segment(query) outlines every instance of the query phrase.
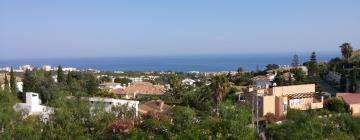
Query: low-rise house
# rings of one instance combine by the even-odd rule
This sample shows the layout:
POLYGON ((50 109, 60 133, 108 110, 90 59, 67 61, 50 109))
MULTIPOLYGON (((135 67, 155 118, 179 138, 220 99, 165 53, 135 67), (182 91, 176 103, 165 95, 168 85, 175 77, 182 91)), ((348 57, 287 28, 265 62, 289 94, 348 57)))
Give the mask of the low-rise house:
POLYGON ((267 90, 263 90, 261 94, 256 93, 258 100, 258 104, 259 116, 263 117, 264 116, 269 113, 273 113, 276 117, 280 118, 284 117, 287 113, 289 109, 296 109, 303 110, 316 109, 323 108, 323 97, 316 94, 315 91, 315 84, 306 84, 302 85, 297 85, 285 86, 273 87, 267 90))
POLYGON ((341 99, 342 99, 344 103, 345 103, 348 110, 352 112, 350 113, 354 116, 360 116, 360 93, 337 93, 336 96, 341 99))
POLYGON ((2 67, 4 68, 0 68, 0 71, 10 72, 11 71, 11 67, 2 67))
POLYGON ((164 103, 164 101, 158 100, 151 100, 153 101, 149 101, 140 105, 139 110, 140 113, 142 114, 157 113, 161 114, 165 114, 169 113, 169 112, 171 108, 172 107, 164 103))
POLYGON ((19 65, 19 70, 25 71, 28 70, 32 71, 33 69, 34 68, 30 65, 21 65, 20 67, 19 65))
POLYGON ((23 82, 17 82, 16 84, 16 88, 17 92, 23 92, 23 82))
POLYGON ((109 91, 111 92, 118 96, 122 98, 129 99, 130 99, 130 95, 127 93, 125 89, 119 88, 121 89, 114 89, 109 91))
POLYGON ((44 65, 43 64, 42 69, 46 71, 51 71, 52 69, 51 65, 44 65))
POLYGON ((17 112, 21 112, 24 117, 26 117, 32 115, 39 115, 42 121, 46 122, 49 118, 50 115, 54 113, 54 109, 53 108, 41 105, 41 101, 39 98, 39 94, 37 93, 30 92, 26 92, 26 103, 18 103, 13 106, 14 110, 17 112))
POLYGON ((196 81, 192 79, 184 79, 183 81, 182 79, 182 84, 185 85, 189 86, 193 86, 196 81))
POLYGON ((151 95, 155 95, 159 96, 164 95, 166 91, 166 87, 162 85, 153 85, 152 83, 146 82, 134 82, 129 86, 125 88, 126 93, 130 96, 134 98, 138 97, 136 96, 151 95))
POLYGON ((135 114, 135 116, 138 116, 139 106, 139 101, 131 100, 125 100, 110 98, 94 97, 91 97, 87 98, 82 98, 89 101, 90 103, 90 109, 92 109, 96 107, 96 105, 103 104, 104 106, 105 111, 110 112, 112 111, 113 107, 117 107, 122 106, 127 107, 129 111, 133 110, 135 114))
POLYGON ((100 84, 99 87, 99 89, 104 90, 108 90, 123 89, 124 88, 121 83, 103 83, 105 84, 100 84))
POLYGON ((271 85, 271 83, 270 78, 269 80, 267 76, 257 76, 252 79, 253 80, 253 84, 255 88, 260 89, 268 89, 271 85))

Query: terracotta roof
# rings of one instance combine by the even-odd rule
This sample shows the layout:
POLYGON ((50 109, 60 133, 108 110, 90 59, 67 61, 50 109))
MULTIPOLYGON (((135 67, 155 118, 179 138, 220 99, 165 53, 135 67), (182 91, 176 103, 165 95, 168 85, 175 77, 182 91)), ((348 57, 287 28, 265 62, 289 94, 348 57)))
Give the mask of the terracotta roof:
POLYGON ((117 95, 127 94, 127 92, 123 89, 113 89, 115 90, 110 90, 111 92, 117 95))
POLYGON ((170 106, 165 104, 163 101, 159 100, 152 100, 140 105, 139 108, 139 112, 145 114, 150 113, 148 112, 161 113, 167 113, 171 108, 170 106))
POLYGON ((125 88, 126 93, 131 94, 135 94, 133 93, 140 94, 157 95, 163 95, 166 91, 166 90, 165 86, 161 85, 154 85, 150 83, 146 82, 136 82, 132 84, 129 87, 125 88))
POLYGON ((360 93, 356 93, 352 94, 345 94, 340 96, 346 104, 360 104, 360 93))

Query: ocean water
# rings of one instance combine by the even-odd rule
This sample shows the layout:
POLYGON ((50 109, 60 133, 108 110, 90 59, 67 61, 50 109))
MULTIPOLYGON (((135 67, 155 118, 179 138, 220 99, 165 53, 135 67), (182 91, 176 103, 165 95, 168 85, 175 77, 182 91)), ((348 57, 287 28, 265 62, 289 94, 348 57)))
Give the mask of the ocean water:
MULTIPOLYGON (((41 67, 43 65, 50 65, 54 66, 61 65, 64 67, 75 67, 81 69, 88 69, 90 68, 105 71, 113 71, 117 70, 126 71, 182 71, 184 72, 189 71, 203 71, 208 72, 237 70, 237 68, 241 66, 246 70, 255 70, 258 64, 260 69, 264 69, 267 64, 291 65, 293 54, 240 54, 238 55, 204 55, 170 56, 160 56, 138 57, 118 57, 96 58, 72 58, 74 59, 67 58, 45 59, 22 59, 0 60, 0 67, 10 66, 17 67, 24 64, 30 64, 37 67, 41 67)), ((332 58, 340 56, 336 53, 318 53, 317 56, 318 61, 327 61, 332 58)), ((310 52, 305 54, 298 54, 301 63, 309 60, 310 52)))

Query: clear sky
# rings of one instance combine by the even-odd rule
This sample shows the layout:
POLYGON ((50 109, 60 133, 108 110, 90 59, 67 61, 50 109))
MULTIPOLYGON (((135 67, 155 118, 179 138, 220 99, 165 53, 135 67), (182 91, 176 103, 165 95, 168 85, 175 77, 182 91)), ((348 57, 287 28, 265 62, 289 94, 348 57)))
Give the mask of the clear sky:
POLYGON ((59 0, 55 2, 51 0, 0 0, 0 59, 29 58, 87 57, 116 56, 139 56, 201 54, 233 54, 256 53, 270 53, 283 52, 294 53, 315 51, 320 52, 332 52, 339 51, 338 46, 343 42, 351 42, 354 48, 360 48, 360 0, 352 0, 252 0, 246 1, 236 0, 232 1, 228 0, 138 0, 59 0))

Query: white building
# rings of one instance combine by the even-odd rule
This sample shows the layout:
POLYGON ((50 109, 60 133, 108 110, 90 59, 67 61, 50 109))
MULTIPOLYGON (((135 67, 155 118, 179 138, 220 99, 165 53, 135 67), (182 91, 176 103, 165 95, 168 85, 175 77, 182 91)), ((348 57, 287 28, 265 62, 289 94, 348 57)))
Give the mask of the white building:
POLYGON ((19 70, 26 71, 27 70, 31 70, 29 71, 33 70, 33 67, 30 65, 21 65, 20 67, 19 65, 19 70))
POLYGON ((72 71, 70 72, 75 71, 80 71, 76 69, 78 68, 70 67, 61 68, 64 70, 62 71, 72 71))
POLYGON ((4 71, 9 72, 11 71, 11 67, 3 67, 5 68, 0 68, 0 71, 4 71))
POLYGON ((49 65, 44 65, 43 64, 42 69, 46 71, 51 71, 52 69, 53 68, 49 65))
POLYGON ((99 85, 99 89, 104 90, 108 90, 123 89, 124 88, 121 83, 106 83, 99 85))
POLYGON ((16 85, 17 92, 23 92, 23 82, 17 82, 16 85))
POLYGON ((143 82, 143 78, 139 77, 131 77, 127 78, 129 79, 133 82, 143 82))
POLYGON ((103 103, 105 106, 105 111, 110 112, 112 111, 112 107, 119 106, 127 106, 127 107, 129 110, 134 109, 135 111, 135 115, 138 116, 139 106, 139 101, 131 100, 123 100, 111 98, 92 97, 91 97, 89 98, 82 98, 84 99, 88 99, 89 103, 90 101, 91 108, 95 108, 96 106, 97 105, 103 103))
POLYGON ((193 86, 196 81, 192 79, 184 79, 183 81, 182 79, 182 84, 190 86, 193 86))
POLYGON ((44 122, 46 122, 49 118, 50 115, 54 113, 54 109, 53 108, 41 105, 41 101, 39 98, 39 94, 37 93, 30 92, 26 92, 26 103, 18 103, 13 106, 14 110, 17 112, 21 112, 25 119, 28 116, 32 115, 36 115, 40 116, 41 120, 44 122))

